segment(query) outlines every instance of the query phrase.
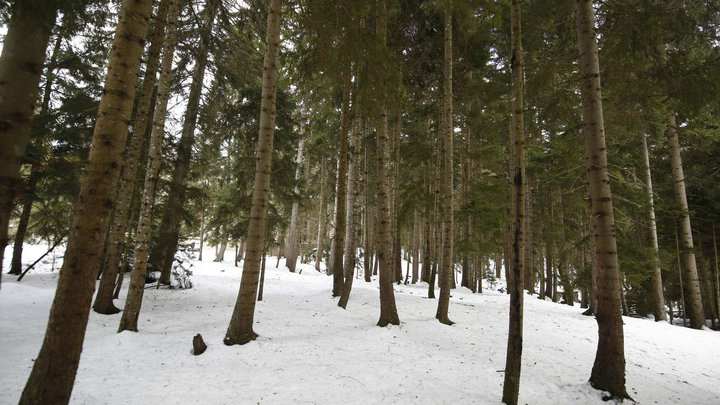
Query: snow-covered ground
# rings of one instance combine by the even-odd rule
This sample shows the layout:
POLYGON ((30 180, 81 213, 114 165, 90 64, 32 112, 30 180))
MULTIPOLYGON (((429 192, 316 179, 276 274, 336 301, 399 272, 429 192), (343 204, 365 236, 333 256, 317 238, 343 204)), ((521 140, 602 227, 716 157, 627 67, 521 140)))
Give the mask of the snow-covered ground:
MULTIPOLYGON (((375 326, 379 312, 378 284, 356 280, 347 310, 339 309, 331 295, 332 279, 315 271, 311 265, 301 265, 302 274, 290 274, 282 265, 276 270, 274 257, 268 259, 263 302, 257 305, 255 330, 261 337, 247 345, 226 347, 222 342, 238 292, 241 269, 233 267, 229 253, 226 263, 195 263, 192 290, 146 290, 138 332, 116 333, 120 315, 104 316, 92 312, 72 399, 75 404, 395 404, 500 404, 506 347, 508 295, 487 290, 477 295, 462 287, 452 292, 450 315, 455 325, 447 327, 434 320, 436 300, 426 299, 427 284, 394 287, 401 325, 382 328, 375 326), (200 356, 191 355, 192 337, 201 332, 209 348, 200 356)), ((625 318, 628 393, 641 404, 720 404, 720 333, 687 329, 641 319, 625 318)), ((525 330, 520 402, 528 404, 602 404, 601 395, 587 384, 598 338, 595 319, 580 315, 580 309, 525 296, 525 330)), ((16 404, 42 340, 58 274, 49 261, 19 283, 4 273, 0 301, 0 404, 16 404)), ((27 263, 44 252, 45 246, 27 246, 27 263)))

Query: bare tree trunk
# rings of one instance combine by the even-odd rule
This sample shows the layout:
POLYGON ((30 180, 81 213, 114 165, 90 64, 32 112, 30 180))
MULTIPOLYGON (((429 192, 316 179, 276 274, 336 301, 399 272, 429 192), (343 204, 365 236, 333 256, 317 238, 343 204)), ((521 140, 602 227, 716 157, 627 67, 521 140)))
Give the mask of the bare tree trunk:
MULTIPOLYGON (((379 127, 377 131, 377 182, 376 199, 378 210, 377 246, 379 267, 380 307, 380 315, 377 325, 383 327, 389 324, 398 325, 400 321, 397 311, 393 287, 393 273, 391 251, 391 237, 388 175, 388 169, 389 155, 387 101, 387 96, 383 97, 379 122, 379 127)), ((386 0, 378 0, 377 9, 377 22, 376 31, 378 39, 383 47, 386 47, 386 31, 387 19, 386 0)))
POLYGON ((599 336, 597 352, 590 379, 591 385, 596 389, 609 392, 611 397, 619 399, 629 398, 625 386, 625 366, 623 324, 620 312, 620 284, 612 198, 608 173, 600 80, 600 73, 593 4, 591 0, 576 0, 575 4, 579 57, 580 85, 583 110, 583 123, 585 134, 586 162, 590 195, 597 264, 598 304, 596 315, 599 336))
POLYGON ((718 318, 718 322, 720 322, 720 271, 718 263, 717 240, 716 241, 715 225, 713 221, 712 226, 713 243, 714 263, 714 275, 713 279, 714 289, 714 294, 715 311, 718 318))
MULTIPOLYGON (((220 243, 219 247, 216 247, 216 256, 214 260, 212 261, 217 262, 223 262, 228 243, 228 235, 223 233, 223 237, 220 243)), ((242 257, 242 254, 240 254, 240 257, 242 257)))
POLYGON ((342 295, 342 290, 344 286, 344 268, 343 263, 344 251, 343 251, 346 226, 346 202, 348 190, 348 137, 350 129, 350 105, 351 75, 351 66, 346 66, 346 70, 343 75, 342 126, 340 136, 338 155, 338 178, 335 217, 335 231, 333 257, 332 261, 333 287, 332 294, 334 298, 342 295))
POLYGON ((195 63, 180 140, 177 145, 177 154, 159 231, 158 242, 158 259, 152 263, 157 262, 161 273, 159 282, 168 286, 171 282, 171 270, 179 240, 187 183, 190 168, 192 149, 195 139, 195 132, 206 69, 214 19, 220 4, 220 0, 209 0, 204 11, 205 16, 201 31, 199 44, 195 50, 195 63))
POLYGON ((513 224, 512 229, 512 254, 513 260, 508 273, 512 275, 513 283, 510 287, 509 328, 502 402, 507 404, 516 405, 518 401, 523 343, 523 320, 525 260, 525 253, 526 202, 524 106, 523 96, 524 88, 524 55, 522 46, 521 23, 521 11, 520 0, 512 0, 511 7, 512 61, 511 66, 513 79, 512 96, 512 109, 513 121, 512 128, 514 144, 513 146, 515 162, 513 166, 512 181, 513 204, 512 211, 513 224))
POLYGON ((352 149, 349 159, 348 170, 348 185, 346 207, 346 218, 347 224, 344 251, 344 261, 345 265, 344 276, 344 285, 338 305, 344 309, 346 308, 352 287, 355 272, 357 244, 360 218, 357 203, 359 195, 359 174, 357 157, 359 157, 361 129, 357 123, 354 130, 350 132, 350 142, 352 149))
POLYGON ((415 210, 413 219, 412 242, 412 276, 411 283, 416 284, 419 279, 419 270, 420 248, 421 236, 417 210, 416 212, 415 210))
POLYGON ((165 29, 169 0, 161 0, 154 21, 154 25, 150 35, 150 41, 145 72, 139 98, 135 120, 131 131, 128 135, 127 147, 124 153, 124 167, 119 184, 116 191, 116 206, 108 238, 107 249, 105 253, 105 268, 101 277, 96 297, 93 306, 95 312, 103 314, 114 314, 120 312, 113 302, 120 290, 124 274, 120 271, 122 255, 126 248, 126 235, 129 223, 140 159, 149 118, 160 57, 160 53, 165 39, 165 29))
POLYGON ((244 344, 258 337, 253 329, 254 311, 262 251, 266 234, 268 203, 276 112, 276 100, 280 39, 281 0, 268 0, 267 32, 263 67, 262 96, 255 176, 245 261, 238 298, 233 313, 224 341, 225 345, 244 344))
POLYGON ((454 229, 453 212, 454 208, 453 171, 453 145, 454 129, 453 125, 452 78, 452 24, 453 20, 452 16, 453 10, 452 0, 445 0, 444 9, 444 104, 444 128, 443 135, 445 143, 445 166, 443 195, 444 203, 444 225, 443 264, 441 273, 440 290, 436 318, 442 323, 448 325, 453 324, 448 315, 450 292, 454 271, 453 241, 454 229))
POLYGON ((685 187, 685 182, 680 151, 676 122, 674 113, 669 113, 667 119, 667 129, 666 134, 671 155, 671 161, 675 199, 682 212, 680 220, 680 240, 685 276, 686 301, 691 328, 700 329, 705 325, 705 317, 703 309, 692 234, 685 187))
POLYGON ((315 258, 315 269, 319 272, 320 270, 320 266, 324 249, 324 242, 326 230, 326 216, 325 212, 326 200, 326 164, 323 160, 321 163, 320 186, 320 196, 318 220, 317 240, 315 258))
POLYGON ((198 260, 198 261, 202 261, 203 259, 204 236, 205 234, 205 206, 201 207, 200 229, 199 251, 198 260))
POLYGON ((651 293, 653 304, 653 312, 655 321, 666 320, 667 316, 665 310, 665 306, 661 271, 659 261, 659 249, 655 216, 652 181, 647 141, 647 136, 642 135, 642 152, 645 169, 645 189, 648 196, 648 208, 649 236, 654 256, 654 262, 653 271, 651 279, 651 293))
POLYGON ((373 243, 372 236, 374 232, 373 229, 375 215, 371 215, 372 211, 370 204, 370 187, 371 181, 369 169, 370 169, 370 161, 369 156, 370 142, 367 141, 367 137, 363 136, 366 141, 363 153, 364 155, 364 197, 363 216, 364 226, 364 270, 363 268, 365 282, 371 282, 373 259, 373 243))
POLYGON ((129 287, 124 308, 119 325, 118 332, 126 330, 137 332, 138 328, 138 322, 142 301, 147 273, 147 266, 149 254, 152 220, 152 212, 162 158, 161 154, 162 142, 165 132, 165 120, 172 79, 172 65, 177 36, 177 18, 179 11, 178 0, 170 0, 167 17, 167 37, 163 47, 163 51, 157 97, 152 126, 152 132, 149 144, 143 192, 136 236, 134 260, 129 287))
MULTIPOLYGON (((298 240, 297 227, 299 212, 299 201, 297 198, 300 192, 299 182, 302 175, 302 169, 304 146, 305 141, 302 137, 298 145, 298 150, 296 159, 295 184, 293 191, 295 198, 292 205, 291 212, 291 216, 288 233, 286 241, 286 265, 290 272, 295 272, 296 268, 298 252, 298 240)), ((304 136, 304 123, 301 121, 301 136, 304 136)))
POLYGON ((131 112, 142 51, 153 1, 125 0, 122 5, 108 65, 108 71, 94 131, 87 170, 83 179, 65 256, 43 343, 20 399, 20 404, 67 404, 70 398, 82 349, 98 267, 100 263, 117 180, 131 112))

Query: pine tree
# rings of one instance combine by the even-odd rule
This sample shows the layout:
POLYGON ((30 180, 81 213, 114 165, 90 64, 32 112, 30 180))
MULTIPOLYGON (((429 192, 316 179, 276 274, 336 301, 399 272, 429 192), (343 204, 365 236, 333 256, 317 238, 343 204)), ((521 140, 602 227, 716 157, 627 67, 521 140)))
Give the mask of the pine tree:
POLYGON ((111 52, 105 87, 94 132, 88 167, 83 181, 65 256, 43 343, 20 399, 20 404, 65 404, 69 402, 82 349, 97 272, 99 266, 111 209, 113 204, 113 192, 119 176, 119 164, 124 146, 131 112, 138 72, 152 4, 151 0, 125 0, 122 5, 111 52))

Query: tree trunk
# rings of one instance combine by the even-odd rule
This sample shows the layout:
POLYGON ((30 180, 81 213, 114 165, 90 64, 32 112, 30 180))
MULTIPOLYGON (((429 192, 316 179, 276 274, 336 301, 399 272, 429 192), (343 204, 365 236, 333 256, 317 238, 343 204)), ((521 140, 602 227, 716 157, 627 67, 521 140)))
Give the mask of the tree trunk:
POLYGON ((522 46, 521 25, 521 11, 520 0, 512 0, 511 7, 512 61, 511 66, 513 80, 512 95, 512 111, 513 121, 512 128, 514 145, 510 146, 514 149, 515 164, 513 165, 512 184, 513 201, 512 214, 512 256, 513 260, 508 273, 512 275, 513 283, 510 290, 509 328, 502 402, 507 404, 516 405, 518 401, 523 343, 523 309, 524 301, 525 251, 526 201, 524 106, 523 96, 524 80, 524 55, 522 46))
POLYGON ((682 215, 680 219, 680 244, 684 267, 687 312, 690 318, 690 326, 698 330, 705 325, 705 318, 703 309, 692 234, 685 187, 685 182, 680 151, 676 122, 674 113, 669 113, 667 119, 667 129, 666 134, 670 151, 675 201, 682 211, 682 215))
POLYGON ((351 71, 350 66, 346 66, 343 75, 342 123, 339 143, 338 158, 337 194, 335 216, 335 235, 334 240, 335 248, 333 251, 334 256, 332 260, 333 266, 332 272, 333 276, 333 288, 332 293, 333 297, 341 296, 344 285, 344 268, 343 264, 344 250, 344 243, 346 227, 346 207, 348 188, 348 139, 350 128, 350 103, 351 71))
POLYGON ((445 166, 443 190, 444 207, 444 225, 443 229, 444 235, 443 254, 443 266, 441 271, 440 292, 436 316, 441 323, 449 325, 453 323, 448 316, 450 292, 454 271, 453 240, 454 230, 453 211, 454 207, 453 172, 453 145, 454 129, 453 125, 452 78, 452 6, 452 0, 445 0, 444 9, 444 100, 443 104, 444 110, 444 129, 443 134, 445 145, 444 152, 445 166))
POLYGON ((645 188, 648 200, 648 210, 649 236, 654 256, 654 261, 653 272, 651 278, 651 292, 653 311, 655 321, 666 320, 666 315, 659 255, 659 249, 655 216, 652 181, 647 141, 647 136, 643 135, 641 148, 645 172, 645 188))
POLYGON ((415 211, 413 219, 412 242, 412 276, 411 283, 416 284, 419 279, 419 266, 421 238, 420 228, 417 211, 415 211))
POLYGON ((25 157, 25 151, 31 131, 31 123, 37 99, 40 80, 52 29, 55 23, 59 2, 43 0, 14 1, 0 59, 0 275, 2 274, 4 250, 8 242, 8 226, 13 207, 13 200, 21 184, 20 167, 25 157))
POLYGON ((400 123, 402 115, 400 111, 397 124, 394 127, 392 142, 393 163, 392 166, 393 170, 392 185, 392 219, 393 226, 391 227, 393 231, 393 264, 395 281, 399 285, 402 281, 401 231, 400 226, 399 188, 400 156, 400 133, 401 127, 400 123))
POLYGON ((600 80, 600 72, 592 0, 575 0, 575 6, 579 56, 580 86, 583 110, 583 124, 585 135, 586 162, 590 195, 597 264, 598 304, 596 315, 599 337, 596 355, 590 379, 591 385, 596 389, 609 392, 611 397, 619 399, 629 398, 625 386, 625 366, 623 324, 620 312, 620 285, 613 208, 608 172, 600 80))
POLYGON ((97 294, 93 306, 95 312, 103 314, 114 314, 121 311, 113 304, 114 289, 118 292, 123 279, 123 274, 120 270, 121 264, 121 258, 126 248, 126 234, 130 218, 139 164, 149 118, 161 51, 165 37, 165 29, 169 0, 162 0, 154 20, 154 25, 149 38, 150 42, 144 78, 140 92, 136 115, 132 130, 128 136, 127 147, 124 153, 124 166, 119 185, 116 191, 116 205, 108 238, 107 249, 105 253, 105 268, 101 276, 97 294))
POLYGON ((255 175, 245 260, 239 294, 224 341, 225 345, 244 344, 258 337, 253 328, 255 302, 261 256, 266 234, 268 204, 276 113, 276 95, 277 91, 280 38, 281 0, 268 0, 267 33, 263 66, 262 95, 255 175))
POLYGON ((202 261, 203 259, 204 236, 205 234, 205 208, 203 205, 201 208, 200 229, 199 246, 199 250, 198 261, 202 261))
MULTIPOLYGON (((223 239, 221 240, 220 245, 219 247, 216 247, 216 256, 214 260, 212 261, 222 263, 224 260, 224 256, 227 248, 228 242, 228 235, 223 235, 223 239)), ((242 253, 239 253, 239 256, 242 257, 242 253)), ((237 260, 237 256, 236 254, 236 259, 234 260, 237 260)))
POLYGON ((373 245, 372 241, 373 229, 375 215, 371 215, 372 211, 370 201, 370 184, 371 186, 369 150, 371 145, 366 134, 363 134, 365 139, 363 153, 364 157, 363 161, 364 167, 364 204, 363 209, 364 233, 364 267, 363 269, 365 282, 371 282, 373 259, 373 245))
POLYGON ((124 0, 122 6, 112 46, 103 96, 100 103, 87 167, 75 211, 67 248, 43 343, 20 399, 20 404, 65 404, 69 402, 82 349, 97 272, 100 263, 117 180, 131 112, 142 51, 153 1, 124 0))
MULTIPOLYGON (((295 272, 296 268, 298 252, 298 240, 297 227, 299 212, 299 199, 300 187, 299 183, 302 173, 302 169, 304 146, 305 140, 301 138, 298 145, 298 150, 296 159, 295 184, 293 191, 294 198, 291 210, 291 217, 287 236, 285 249, 286 253, 286 265, 290 272, 295 272)), ((304 136, 303 123, 301 120, 301 136, 304 136)))
MULTIPOLYGON (((389 197, 389 186, 388 182, 389 172, 388 168, 389 164, 387 94, 385 94, 381 102, 379 124, 377 131, 377 171, 376 175, 377 179, 376 202, 378 208, 377 247, 379 267, 380 307, 380 315, 377 325, 383 327, 389 324, 399 325, 400 321, 397 311, 393 287, 393 273, 391 252, 391 237, 389 197)), ((376 30, 378 39, 383 47, 387 46, 386 30, 387 20, 386 0, 378 0, 376 30)))
POLYGON ((157 97, 152 126, 152 132, 149 144, 144 185, 135 242, 135 250, 133 268, 125 304, 119 325, 118 333, 126 330, 137 332, 138 328, 138 319, 140 312, 144 290, 150 246, 153 208, 162 157, 161 153, 162 143, 165 132, 165 121, 172 80, 172 65, 177 36, 177 18, 179 11, 178 0, 170 0, 167 16, 167 37, 164 43, 157 97))
POLYGON ((326 230, 326 216, 325 212, 326 204, 326 164, 323 160, 321 163, 320 186, 320 196, 318 220, 318 226, 315 259, 315 268, 318 272, 320 271, 324 248, 324 242, 326 230))
POLYGON ((357 244, 359 227, 359 211, 356 203, 359 196, 359 175, 357 158, 359 157, 360 143, 360 125, 355 125, 355 130, 351 131, 349 141, 352 146, 352 150, 349 157, 348 172, 348 185, 346 207, 346 218, 347 224, 344 251, 344 261, 345 265, 344 276, 344 284, 341 297, 338 303, 339 306, 345 309, 347 305, 352 287, 355 272, 357 244))
POLYGON ((159 231, 157 255, 159 260, 153 261, 158 263, 161 272, 160 283, 168 286, 171 282, 171 270, 178 244, 184 203, 193 145, 195 140, 195 132, 206 69, 214 19, 220 4, 220 0, 211 0, 206 3, 205 18, 200 36, 200 41, 195 53, 196 61, 193 73, 180 140, 177 145, 177 154, 159 231))

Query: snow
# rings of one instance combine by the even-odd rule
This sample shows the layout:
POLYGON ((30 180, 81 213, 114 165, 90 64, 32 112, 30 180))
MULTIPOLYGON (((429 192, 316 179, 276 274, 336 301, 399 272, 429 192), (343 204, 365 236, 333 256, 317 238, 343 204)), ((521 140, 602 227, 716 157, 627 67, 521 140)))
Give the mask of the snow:
MULTIPOLYGON (((436 300, 426 299, 427 284, 394 286, 401 325, 382 328, 375 326, 379 312, 379 293, 376 279, 371 284, 356 278, 347 310, 339 309, 331 295, 332 279, 303 264, 301 274, 290 274, 280 261, 280 269, 275 269, 275 257, 268 257, 263 302, 257 303, 255 330, 261 337, 245 346, 224 346, 222 342, 238 292, 241 271, 228 259, 226 263, 195 262, 192 290, 146 289, 138 332, 116 333, 120 314, 108 316, 91 313, 84 348, 71 402, 75 404, 258 404, 317 404, 336 403, 365 404, 404 404, 501 403, 507 332, 508 295, 486 289, 479 295, 461 287, 451 293, 450 318, 457 323, 449 327, 435 321, 436 300), (192 356, 192 337, 200 332, 209 348, 203 355, 192 356)), ((624 318, 628 392, 639 404, 719 404, 720 334, 709 330, 698 331, 643 319, 624 318)), ((581 315, 581 309, 540 300, 526 294, 524 345, 520 403, 545 404, 602 404, 601 395, 587 384, 596 348, 597 330, 594 318, 581 315)), ((21 283, 5 274, 0 292, 0 404, 16 404, 41 343, 57 278, 60 258, 51 273, 49 261, 29 273, 21 283)), ((30 263, 47 249, 43 246, 27 246, 25 261, 30 263)), ((214 257, 208 248, 205 258, 214 257)))

